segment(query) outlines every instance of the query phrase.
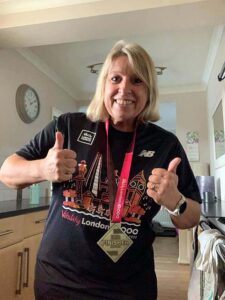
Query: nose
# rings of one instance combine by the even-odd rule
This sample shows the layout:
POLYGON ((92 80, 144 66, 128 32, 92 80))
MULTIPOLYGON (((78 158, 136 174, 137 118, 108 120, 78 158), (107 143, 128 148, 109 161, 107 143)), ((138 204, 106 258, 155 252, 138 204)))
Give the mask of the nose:
POLYGON ((130 94, 132 91, 132 86, 130 81, 128 80, 130 79, 123 79, 120 83, 119 88, 119 92, 123 95, 130 94))

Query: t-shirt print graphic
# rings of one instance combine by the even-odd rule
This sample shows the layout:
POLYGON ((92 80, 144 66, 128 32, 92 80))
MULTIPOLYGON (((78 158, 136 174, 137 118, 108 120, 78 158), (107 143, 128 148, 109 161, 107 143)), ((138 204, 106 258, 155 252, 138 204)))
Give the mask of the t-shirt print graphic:
MULTIPOLYGON (((78 164, 78 168, 77 172, 70 181, 64 184, 63 195, 65 199, 63 202, 63 208, 81 214, 96 217, 103 219, 108 220, 110 216, 109 203, 108 178, 101 179, 102 164, 102 154, 98 153, 89 169, 85 160, 81 160, 78 164)), ((129 181, 123 212, 122 221, 139 224, 141 223, 141 217, 145 214, 146 210, 150 209, 151 203, 145 192, 147 184, 144 175, 144 171, 142 170, 129 181)), ((117 185, 118 185, 119 179, 118 171, 116 169, 114 172, 117 185)))

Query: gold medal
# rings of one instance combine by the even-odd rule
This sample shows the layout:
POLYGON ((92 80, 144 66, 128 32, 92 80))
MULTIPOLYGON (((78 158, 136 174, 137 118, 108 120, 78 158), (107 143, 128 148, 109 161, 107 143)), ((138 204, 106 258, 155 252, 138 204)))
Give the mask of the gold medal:
POLYGON ((97 243, 104 252, 111 258, 113 262, 117 262, 120 258, 127 250, 132 244, 133 242, 127 234, 122 231, 120 223, 113 223, 110 228, 97 243))

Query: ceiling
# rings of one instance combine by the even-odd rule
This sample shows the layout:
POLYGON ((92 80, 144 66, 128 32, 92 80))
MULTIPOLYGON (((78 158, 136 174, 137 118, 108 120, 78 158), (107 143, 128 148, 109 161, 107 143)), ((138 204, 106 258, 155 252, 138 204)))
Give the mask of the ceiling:
POLYGON ((15 48, 23 56, 51 78, 77 101, 87 101, 93 96, 97 76, 91 73, 87 66, 94 63, 102 62, 110 49, 117 40, 122 39, 141 44, 149 53, 157 66, 166 66, 167 68, 162 76, 158 76, 160 94, 167 94, 190 91, 202 91, 206 89, 210 74, 224 28, 225 20, 225 0, 172 0, 138 0, 116 0, 112 1, 106 0, 53 0, 38 1, 32 0, 0 0, 0 48, 15 48))

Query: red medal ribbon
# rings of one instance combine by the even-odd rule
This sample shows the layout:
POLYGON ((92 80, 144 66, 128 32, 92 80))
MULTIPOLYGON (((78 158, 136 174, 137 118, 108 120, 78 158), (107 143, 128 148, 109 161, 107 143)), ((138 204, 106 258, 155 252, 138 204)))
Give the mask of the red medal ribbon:
MULTIPOLYGON (((135 129, 130 147, 129 147, 127 152, 126 152, 123 164, 120 178, 116 195, 117 196, 113 195, 113 199, 115 196, 114 207, 112 203, 113 208, 112 221, 114 223, 120 223, 122 218, 124 205, 125 201, 128 183, 130 172, 132 162, 135 143, 136 135, 136 130, 137 126, 136 125, 135 129)), ((105 122, 105 126, 107 138, 107 174, 111 173, 112 174, 113 174, 112 165, 112 159, 110 154, 109 141, 109 121, 108 118, 105 122)), ((113 187, 112 176, 108 176, 109 184, 109 185, 113 187)))

